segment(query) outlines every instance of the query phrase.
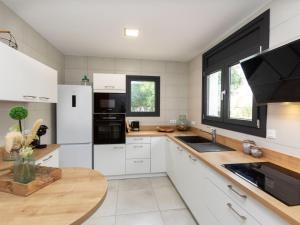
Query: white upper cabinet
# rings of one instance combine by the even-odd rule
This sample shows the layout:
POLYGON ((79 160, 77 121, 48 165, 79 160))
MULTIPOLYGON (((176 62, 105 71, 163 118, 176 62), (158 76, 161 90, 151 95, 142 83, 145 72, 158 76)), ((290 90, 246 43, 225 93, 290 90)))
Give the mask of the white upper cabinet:
POLYGON ((42 102, 57 103, 57 71, 26 55, 0 42, 0 100, 8 101, 35 102, 42 102))
POLYGON ((93 75, 93 84, 94 92, 105 93, 126 93, 126 75, 124 74, 108 74, 96 73, 94 74, 93 75))

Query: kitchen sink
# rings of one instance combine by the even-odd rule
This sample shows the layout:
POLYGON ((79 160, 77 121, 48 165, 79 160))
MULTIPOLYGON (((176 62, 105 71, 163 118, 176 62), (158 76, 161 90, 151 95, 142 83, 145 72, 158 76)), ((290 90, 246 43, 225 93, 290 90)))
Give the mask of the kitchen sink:
POLYGON ((215 152, 230 151, 234 151, 234 150, 226 146, 216 143, 214 143, 207 139, 203 138, 199 136, 177 136, 176 138, 182 141, 189 146, 198 152, 215 152))
POLYGON ((211 142, 210 140, 203 138, 199 136, 177 136, 176 138, 186 143, 204 143, 211 142))

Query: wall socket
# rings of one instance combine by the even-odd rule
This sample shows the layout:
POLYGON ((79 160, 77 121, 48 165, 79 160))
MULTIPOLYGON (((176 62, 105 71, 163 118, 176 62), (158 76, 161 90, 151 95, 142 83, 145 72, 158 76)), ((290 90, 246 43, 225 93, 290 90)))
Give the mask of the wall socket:
POLYGON ((176 120, 169 120, 169 123, 172 124, 176 124, 176 120))
POLYGON ((276 139, 277 138, 276 131, 275 129, 267 129, 267 138, 272 139, 276 139))

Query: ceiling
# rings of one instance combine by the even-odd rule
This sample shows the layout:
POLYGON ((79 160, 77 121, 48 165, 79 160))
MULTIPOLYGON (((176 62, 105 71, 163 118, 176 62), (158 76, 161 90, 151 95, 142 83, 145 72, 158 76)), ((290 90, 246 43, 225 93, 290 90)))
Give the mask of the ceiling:
POLYGON ((4 3, 21 17, 63 53, 67 55, 95 56, 163 60, 188 61, 195 56, 210 43, 266 3, 270 0, 3 0, 4 3), (124 27, 140 29, 140 36, 136 39, 123 37, 124 27))

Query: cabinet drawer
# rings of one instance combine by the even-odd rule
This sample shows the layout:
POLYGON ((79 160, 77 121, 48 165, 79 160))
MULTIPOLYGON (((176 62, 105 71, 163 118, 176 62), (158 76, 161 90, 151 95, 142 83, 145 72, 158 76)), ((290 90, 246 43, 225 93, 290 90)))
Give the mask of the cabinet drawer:
POLYGON ((126 147, 126 157, 127 159, 140 158, 150 158, 150 144, 127 144, 126 147))
POLYGON ((214 215, 218 220, 225 224, 236 225, 259 225, 260 223, 249 214, 246 211, 233 201, 223 192, 214 185, 207 177, 204 181, 205 199, 206 204, 209 209, 214 215))
POLYGON ((59 161, 58 150, 54 151, 48 154, 42 158, 36 161, 36 165, 51 167, 59 167, 59 161))
POLYGON ((151 143, 150 137, 127 137, 126 139, 126 143, 131 144, 135 144, 140 143, 144 144, 143 143, 147 144, 151 143))
POLYGON ((135 174, 146 173, 150 173, 150 159, 127 159, 126 162, 126 174, 135 174))

